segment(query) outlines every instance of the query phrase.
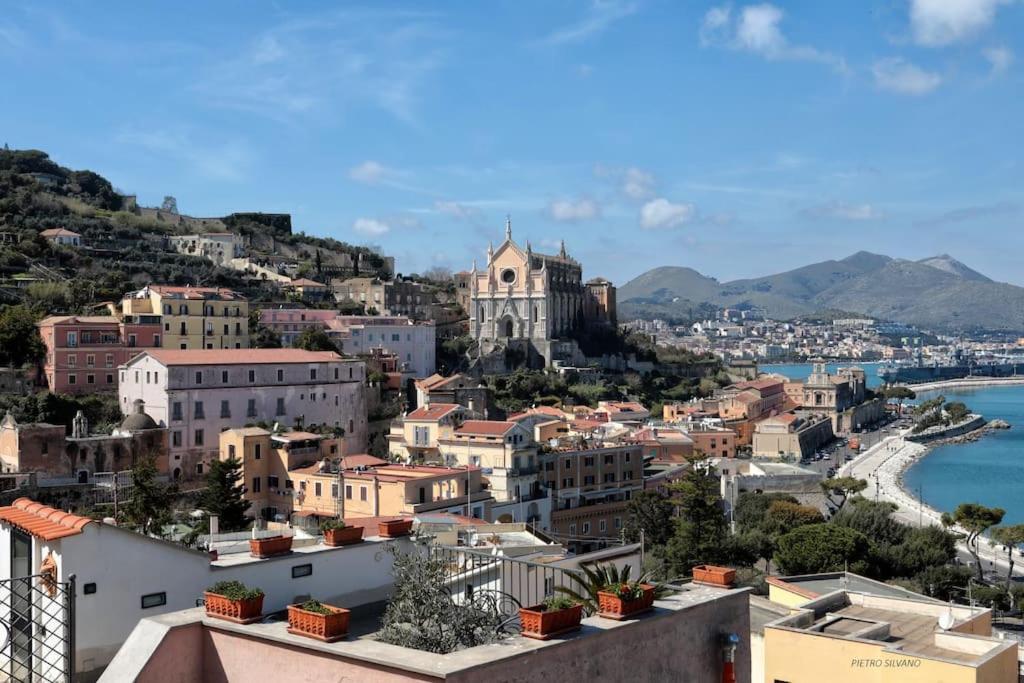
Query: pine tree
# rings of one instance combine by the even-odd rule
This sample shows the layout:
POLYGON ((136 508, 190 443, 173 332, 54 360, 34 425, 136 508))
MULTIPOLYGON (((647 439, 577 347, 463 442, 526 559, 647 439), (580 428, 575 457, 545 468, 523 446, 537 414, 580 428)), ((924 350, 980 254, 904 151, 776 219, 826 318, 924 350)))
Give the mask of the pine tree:
POLYGON ((200 497, 200 507, 210 515, 218 515, 220 530, 226 532, 242 530, 249 526, 249 521, 245 514, 251 504, 242 497, 242 480, 241 463, 237 458, 213 461, 205 477, 206 486, 200 497))
POLYGON ((173 521, 172 504, 177 491, 175 486, 164 484, 156 480, 158 473, 154 457, 150 455, 138 458, 132 469, 133 489, 131 498, 122 506, 123 521, 144 534, 162 535, 162 528, 173 521))

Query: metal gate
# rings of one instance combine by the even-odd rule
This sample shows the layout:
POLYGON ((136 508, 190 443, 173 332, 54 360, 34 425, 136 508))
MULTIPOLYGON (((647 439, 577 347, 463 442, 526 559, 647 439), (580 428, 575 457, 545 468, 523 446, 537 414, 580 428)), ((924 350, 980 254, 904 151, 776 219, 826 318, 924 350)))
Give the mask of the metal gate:
POLYGON ((1 682, 52 683, 64 683, 72 680, 74 672, 74 621, 75 577, 71 575, 66 583, 55 581, 52 574, 39 574, 30 576, 0 580, 0 678, 1 682))

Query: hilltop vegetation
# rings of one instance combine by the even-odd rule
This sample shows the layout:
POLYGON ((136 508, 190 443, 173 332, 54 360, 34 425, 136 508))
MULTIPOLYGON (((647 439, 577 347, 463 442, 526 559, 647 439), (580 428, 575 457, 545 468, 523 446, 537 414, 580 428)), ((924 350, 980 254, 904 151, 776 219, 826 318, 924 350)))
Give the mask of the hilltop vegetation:
POLYGON ((235 213, 222 218, 192 219, 136 207, 133 201, 119 193, 107 179, 89 170, 72 170, 59 165, 40 150, 1 150, 0 158, 0 303, 22 303, 49 312, 82 312, 92 303, 118 300, 127 291, 152 282, 181 285, 230 287, 257 301, 281 298, 274 287, 258 280, 243 278, 240 271, 219 267, 203 258, 179 254, 167 248, 166 236, 227 229, 246 238, 256 254, 280 255, 298 262, 309 261, 300 274, 312 274, 314 262, 330 263, 347 254, 370 275, 384 273, 385 260, 365 247, 357 247, 334 240, 292 233, 291 218, 286 214, 235 213), (74 249, 52 245, 39 234, 49 228, 63 228, 81 234, 86 246, 74 249))

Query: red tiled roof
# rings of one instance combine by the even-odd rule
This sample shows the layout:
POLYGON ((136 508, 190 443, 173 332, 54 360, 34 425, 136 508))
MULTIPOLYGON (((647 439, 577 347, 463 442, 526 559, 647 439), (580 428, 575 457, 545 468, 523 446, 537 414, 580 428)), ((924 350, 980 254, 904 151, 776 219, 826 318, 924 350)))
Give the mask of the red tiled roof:
POLYGON ((503 435, 516 426, 516 422, 500 421, 472 420, 467 420, 459 427, 455 431, 459 434, 495 436, 493 435, 503 435))
POLYGON ((566 416, 564 412, 551 406, 540 406, 531 408, 524 411, 508 416, 509 421, 518 421, 534 415, 544 415, 553 417, 564 420, 566 416))
POLYGON ((376 467, 389 464, 389 462, 383 459, 367 454, 352 454, 354 455, 345 456, 341 458, 342 467, 346 469, 353 469, 360 466, 369 467, 376 467))
POLYGON ((23 497, 15 500, 11 506, 0 507, 0 519, 43 540, 50 541, 69 536, 80 534, 85 526, 95 521, 91 519, 63 512, 34 501, 28 498, 23 497))
POLYGON ((322 362, 342 360, 341 356, 334 352, 328 351, 317 352, 298 349, 280 349, 188 349, 184 350, 166 349, 147 349, 134 360, 149 355, 165 366, 273 364, 322 362))
POLYGON ((406 415, 406 420, 418 420, 431 421, 439 419, 460 408, 459 404, 437 403, 426 406, 420 407, 406 415))

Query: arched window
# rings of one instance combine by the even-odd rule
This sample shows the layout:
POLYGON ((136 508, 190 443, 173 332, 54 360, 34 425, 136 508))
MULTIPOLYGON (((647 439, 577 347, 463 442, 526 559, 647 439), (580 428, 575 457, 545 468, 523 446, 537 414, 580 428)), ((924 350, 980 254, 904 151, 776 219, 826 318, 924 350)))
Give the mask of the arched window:
POLYGON ((479 322, 483 323, 486 322, 486 316, 484 307, 481 305, 479 308, 479 312, 478 319, 479 317, 479 322))
POLYGON ((505 336, 510 338, 513 337, 514 330, 513 321, 509 318, 505 323, 505 336))

